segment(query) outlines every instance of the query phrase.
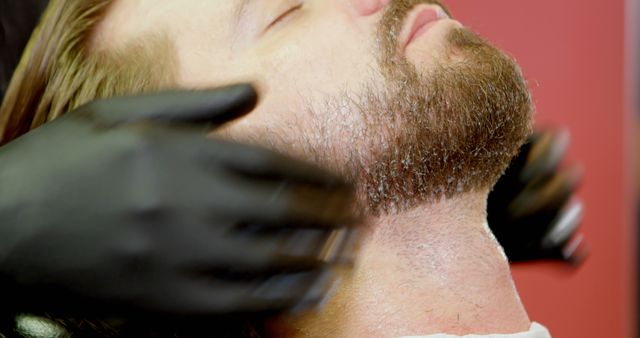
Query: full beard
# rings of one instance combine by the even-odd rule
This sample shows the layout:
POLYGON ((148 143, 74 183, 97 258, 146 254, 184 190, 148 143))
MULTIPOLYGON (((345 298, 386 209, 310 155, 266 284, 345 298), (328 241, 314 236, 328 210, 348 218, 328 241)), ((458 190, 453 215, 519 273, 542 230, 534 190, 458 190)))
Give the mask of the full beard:
POLYGON ((365 96, 365 102, 358 105, 368 110, 367 128, 374 134, 385 135, 385 140, 369 136, 367 148, 372 150, 367 157, 349 161, 351 166, 341 173, 357 184, 368 210, 374 214, 402 211, 420 204, 471 192, 488 192, 503 173, 531 131, 533 109, 530 94, 519 68, 513 60, 481 38, 465 28, 452 29, 447 37, 445 57, 430 71, 422 73, 397 51, 394 9, 403 5, 400 1, 392 3, 379 32, 382 47, 379 62, 387 84, 381 93, 370 93, 365 96))
POLYGON ((255 130, 249 135, 226 135, 233 139, 258 144, 313 163, 339 175, 355 185, 362 210, 371 215, 404 211, 423 203, 474 191, 488 191, 496 182, 531 131, 532 107, 530 95, 517 63, 466 28, 452 29, 447 37, 445 53, 433 70, 422 73, 399 52, 397 37, 405 18, 414 5, 425 1, 393 0, 379 25, 376 53, 379 71, 384 81, 372 80, 365 88, 346 90, 344 96, 327 98, 321 103, 309 103, 305 117, 291 123, 278 132, 255 130), (342 120, 342 128, 337 127, 338 120, 342 120))
POLYGON ((311 141, 312 132, 325 129, 336 121, 321 121, 304 136, 307 146, 304 156, 321 166, 332 170, 356 185, 359 198, 367 213, 374 215, 404 211, 421 204, 470 192, 490 190, 500 177, 531 131, 532 107, 530 95, 520 70, 514 61, 469 30, 462 28, 452 30, 447 37, 447 57, 429 72, 421 73, 404 57, 397 52, 397 47, 394 8, 402 2, 393 2, 379 30, 382 52, 379 56, 379 64, 385 79, 383 86, 371 84, 354 99, 328 99, 324 109, 347 110, 360 116, 362 127, 352 130, 350 137, 338 140, 328 135, 314 139, 330 140, 322 143, 311 141))

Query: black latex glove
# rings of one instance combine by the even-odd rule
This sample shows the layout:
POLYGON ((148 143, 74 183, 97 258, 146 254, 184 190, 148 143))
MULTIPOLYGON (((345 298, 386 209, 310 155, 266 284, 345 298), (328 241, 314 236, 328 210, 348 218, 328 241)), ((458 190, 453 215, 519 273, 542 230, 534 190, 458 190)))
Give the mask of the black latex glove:
POLYGON ((568 133, 564 132, 545 131, 533 135, 521 150, 489 196, 488 207, 488 219, 490 227, 503 247, 510 261, 515 262, 538 260, 560 260, 576 265, 584 259, 587 251, 580 235, 575 235, 582 219, 583 207, 581 203, 572 200, 580 180, 578 167, 561 168, 559 165, 565 154, 568 143, 568 133))
POLYGON ((87 105, 31 132, 0 149, 0 276, 4 281, 0 294, 3 309, 82 317, 151 314, 174 316, 220 315, 250 312, 270 312, 310 307, 320 301, 329 285, 329 268, 341 258, 352 233, 351 189, 332 176, 313 167, 264 150, 205 137, 207 131, 252 109, 257 99, 254 89, 246 84, 214 91, 171 93, 98 101, 87 105))

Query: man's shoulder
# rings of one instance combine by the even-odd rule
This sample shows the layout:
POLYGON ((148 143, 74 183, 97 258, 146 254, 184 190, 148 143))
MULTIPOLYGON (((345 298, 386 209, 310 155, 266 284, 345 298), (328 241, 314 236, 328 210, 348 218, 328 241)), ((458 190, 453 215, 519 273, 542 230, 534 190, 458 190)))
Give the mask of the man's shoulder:
POLYGON ((471 335, 459 336, 443 334, 439 334, 423 336, 406 336, 400 338, 552 338, 547 328, 540 324, 533 322, 528 332, 524 332, 511 334, 500 334, 478 335, 471 335))

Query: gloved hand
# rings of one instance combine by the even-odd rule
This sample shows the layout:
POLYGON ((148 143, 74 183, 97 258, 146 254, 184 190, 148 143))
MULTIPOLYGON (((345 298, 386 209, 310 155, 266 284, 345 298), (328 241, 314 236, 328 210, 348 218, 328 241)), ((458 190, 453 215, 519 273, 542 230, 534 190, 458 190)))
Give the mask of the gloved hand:
POLYGON ((533 135, 521 150, 489 196, 488 205, 488 222, 510 261, 515 262, 538 260, 558 260, 577 265, 586 257, 587 249, 582 241, 584 237, 575 234, 582 219, 583 207, 581 203, 572 200, 580 180, 580 170, 576 167, 560 168, 559 164, 565 155, 569 138, 567 132, 544 131, 533 135))
POLYGON ((206 132, 251 110, 258 97, 250 85, 240 85, 212 91, 194 92, 172 92, 136 97, 118 98, 90 103, 0 148, 0 279, 4 282, 0 289, 2 308, 35 313, 86 318, 144 314, 168 316, 201 316, 271 312, 306 308, 319 303, 330 283, 330 268, 340 261, 353 237, 351 189, 336 178, 314 167, 260 149, 204 137, 206 132))

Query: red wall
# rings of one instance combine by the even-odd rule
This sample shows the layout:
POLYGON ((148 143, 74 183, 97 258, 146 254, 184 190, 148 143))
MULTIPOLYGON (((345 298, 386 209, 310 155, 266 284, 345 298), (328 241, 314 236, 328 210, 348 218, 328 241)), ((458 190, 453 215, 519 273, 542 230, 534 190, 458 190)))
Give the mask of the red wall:
POLYGON ((543 264, 514 268, 514 277, 531 318, 548 326, 555 338, 629 338, 633 337, 634 315, 633 311, 634 297, 632 278, 632 253, 634 234, 631 219, 631 185, 626 139, 630 121, 625 104, 625 0, 540 0, 536 1, 492 0, 473 1, 467 0, 446 0, 457 18, 511 53, 521 64, 532 88, 538 112, 536 118, 538 125, 567 126, 573 135, 568 161, 582 163, 586 169, 584 183, 578 196, 587 204, 583 231, 591 247, 591 256, 578 271, 572 272, 543 264))

